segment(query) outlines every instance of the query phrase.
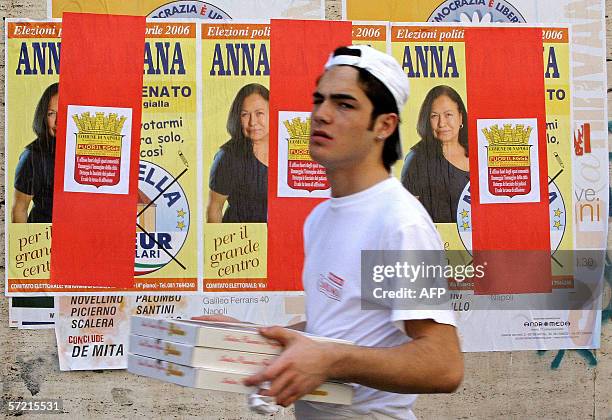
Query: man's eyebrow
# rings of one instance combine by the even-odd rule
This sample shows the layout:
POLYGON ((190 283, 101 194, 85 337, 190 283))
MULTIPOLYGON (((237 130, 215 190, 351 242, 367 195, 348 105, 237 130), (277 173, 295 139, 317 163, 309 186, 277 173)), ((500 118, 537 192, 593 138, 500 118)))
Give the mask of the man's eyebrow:
MULTIPOLYGON (((357 101, 357 98, 349 94, 338 93, 329 95, 330 99, 335 100, 352 100, 357 101)), ((314 92, 313 94, 313 98, 318 99, 323 99, 324 95, 318 92, 314 92)))
POLYGON ((353 100, 357 101, 357 98, 349 94, 338 93, 336 94, 331 94, 330 97, 331 99, 336 100, 353 100))

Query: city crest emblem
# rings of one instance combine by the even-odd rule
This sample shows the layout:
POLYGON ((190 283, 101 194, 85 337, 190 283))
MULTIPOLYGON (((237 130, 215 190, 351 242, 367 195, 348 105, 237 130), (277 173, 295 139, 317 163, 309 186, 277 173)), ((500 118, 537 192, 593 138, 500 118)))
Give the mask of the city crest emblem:
POLYGON ((120 180, 121 153, 123 136, 121 133, 126 117, 111 113, 96 112, 95 116, 86 111, 80 115, 71 115, 78 130, 75 134, 76 138, 76 144, 74 168, 74 179, 78 184, 91 185, 96 187, 117 185, 120 180))
POLYGON ((306 190, 310 192, 317 190, 327 190, 329 186, 324 168, 312 159, 309 152, 310 128, 311 118, 302 119, 297 117, 290 120, 284 120, 283 123, 289 134, 287 141, 287 183, 290 188, 300 190, 306 190))
POLYGON ((531 190, 531 153, 530 136, 534 128, 524 124, 504 124, 502 129, 497 124, 481 130, 488 143, 487 150, 487 177, 489 193, 494 196, 506 196, 511 197, 530 194, 531 190))

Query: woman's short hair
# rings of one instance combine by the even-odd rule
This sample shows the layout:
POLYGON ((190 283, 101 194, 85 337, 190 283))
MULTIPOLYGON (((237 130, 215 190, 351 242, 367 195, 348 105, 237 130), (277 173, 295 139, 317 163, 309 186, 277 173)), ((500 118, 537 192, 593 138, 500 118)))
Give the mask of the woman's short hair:
POLYGON ((59 87, 59 83, 53 83, 46 88, 38 102, 34 115, 32 126, 34 132, 39 139, 46 139, 48 135, 47 116, 48 108, 52 97, 58 93, 59 87))
POLYGON ((466 157, 468 154, 468 124, 466 108, 461 97, 456 90, 449 86, 445 85, 438 85, 431 89, 427 94, 423 102, 418 116, 417 127, 417 132, 423 141, 428 142, 435 141, 441 154, 442 150, 441 143, 434 138, 433 131, 431 124, 430 118, 432 107, 434 100, 441 96, 446 96, 458 105, 458 109, 462 116, 462 126, 459 131, 459 143, 464 148, 466 157))
POLYGON ((269 102, 269 90, 263 85, 255 83, 251 83, 244 86, 238 91, 231 105, 228 116, 226 128, 232 139, 237 140, 243 138, 243 135, 241 121, 241 111, 244 100, 249 96, 253 94, 258 94, 268 102, 269 102))

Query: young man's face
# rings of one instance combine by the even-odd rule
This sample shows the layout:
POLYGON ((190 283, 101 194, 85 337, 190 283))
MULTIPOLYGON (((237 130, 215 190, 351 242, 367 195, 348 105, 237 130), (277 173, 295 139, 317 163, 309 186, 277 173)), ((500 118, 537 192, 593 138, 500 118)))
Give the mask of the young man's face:
POLYGON ((325 72, 320 79, 313 95, 313 107, 311 121, 311 137, 309 147, 312 158, 327 169, 335 169, 355 167, 365 162, 381 160, 382 148, 382 143, 375 140, 375 131, 370 129, 373 106, 358 82, 358 70, 348 66, 334 66, 325 72))

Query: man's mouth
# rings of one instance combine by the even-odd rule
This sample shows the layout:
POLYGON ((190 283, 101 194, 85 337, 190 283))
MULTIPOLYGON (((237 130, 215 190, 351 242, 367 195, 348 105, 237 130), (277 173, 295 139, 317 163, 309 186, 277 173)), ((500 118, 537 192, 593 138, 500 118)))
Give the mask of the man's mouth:
POLYGON ((327 140, 331 140, 333 139, 331 135, 326 132, 322 130, 314 130, 311 135, 311 140, 315 142, 323 142, 327 140))

